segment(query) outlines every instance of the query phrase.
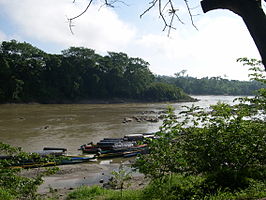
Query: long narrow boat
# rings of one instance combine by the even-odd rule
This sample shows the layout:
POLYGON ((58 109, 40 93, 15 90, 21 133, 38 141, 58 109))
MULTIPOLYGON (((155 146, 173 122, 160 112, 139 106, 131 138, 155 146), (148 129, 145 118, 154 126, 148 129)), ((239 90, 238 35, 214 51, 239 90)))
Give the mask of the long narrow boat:
POLYGON ((107 153, 100 154, 96 157, 98 158, 105 159, 111 158, 122 157, 126 158, 135 156, 140 154, 144 154, 148 152, 148 150, 146 149, 139 149, 139 150, 123 151, 123 152, 107 153))
POLYGON ((143 151, 138 151, 128 152, 123 155, 124 158, 127 158, 136 156, 142 154, 147 154, 148 152, 148 150, 141 150, 143 151))
POLYGON ((93 154, 98 153, 105 150, 112 150, 120 148, 130 148, 136 146, 136 142, 120 141, 121 140, 116 141, 108 140, 102 140, 96 144, 91 144, 83 145, 80 147, 80 151, 81 149, 83 153, 93 154))
POLYGON ((145 133, 147 134, 140 133, 142 134, 130 134, 126 135, 122 138, 105 138, 101 140, 95 144, 91 143, 87 144, 81 146, 80 149, 83 153, 90 154, 96 154, 98 158, 103 158, 122 157, 129 157, 148 152, 148 148, 146 143, 145 145, 145 143, 141 145, 137 144, 137 142, 145 142, 147 138, 148 139, 152 139, 155 138, 155 135, 151 133, 145 133))
POLYGON ((55 162, 39 162, 35 163, 33 162, 31 163, 23 163, 16 165, 10 167, 13 168, 26 168, 24 169, 33 168, 46 167, 51 166, 55 166, 58 164, 55 162))
POLYGON ((68 151, 64 148, 56 148, 48 147, 50 148, 45 147, 42 151, 39 151, 32 153, 40 156, 33 156, 33 158, 22 160, 19 158, 15 156, 0 156, 0 159, 5 160, 10 160, 14 161, 12 165, 9 167, 16 168, 33 168, 50 166, 61 165, 70 164, 74 164, 88 162, 94 160, 95 160, 95 155, 88 156, 82 155, 66 155, 66 151, 68 151))
POLYGON ((51 147, 45 147, 44 146, 43 151, 60 151, 65 152, 68 150, 65 148, 51 147))
POLYGON ((95 156, 89 156, 91 157, 87 156, 73 155, 69 156, 66 156, 61 159, 57 164, 60 165, 71 164, 75 164, 87 162, 91 161, 96 159, 95 156))
POLYGON ((101 154, 112 153, 124 152, 133 151, 143 150, 147 148, 147 144, 141 144, 143 145, 138 145, 127 148, 114 148, 110 150, 104 150, 100 151, 101 154))
POLYGON ((29 161, 23 161, 14 165, 10 167, 15 168, 34 168, 43 167, 60 165, 73 164, 83 163, 92 161, 96 159, 95 156, 87 157, 89 156, 83 156, 75 155, 77 156, 72 155, 74 156, 60 156, 56 159, 52 161, 42 162, 38 162, 27 160, 29 161))

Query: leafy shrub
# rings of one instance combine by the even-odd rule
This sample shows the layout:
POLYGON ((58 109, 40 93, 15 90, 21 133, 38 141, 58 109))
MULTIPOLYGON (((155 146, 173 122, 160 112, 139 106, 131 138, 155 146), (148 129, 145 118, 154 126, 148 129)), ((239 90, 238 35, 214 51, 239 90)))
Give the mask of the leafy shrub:
POLYGON ((252 200, 256 200, 262 198, 266 196, 266 184, 262 182, 258 181, 252 181, 251 179, 250 184, 248 188, 238 191, 234 192, 232 192, 225 190, 219 190, 215 193, 217 194, 210 195, 205 197, 206 200, 229 200, 227 199, 234 200, 243 200, 247 199, 252 200))
POLYGON ((144 95, 143 95, 145 99, 156 101, 164 101, 187 100, 193 100, 193 99, 183 92, 183 90, 173 85, 165 83, 159 82, 155 82, 151 84, 150 85, 144 92, 144 95))
POLYGON ((0 199, 3 200, 11 200, 15 199, 15 196, 14 196, 7 190, 3 188, 0 188, 0 199))
POLYGON ((30 178, 20 175, 20 171, 26 170, 20 167, 16 165, 18 165, 26 160, 33 160, 40 163, 45 162, 47 158, 43 158, 36 154, 31 154, 23 152, 20 148, 11 146, 0 142, 0 155, 4 155, 8 157, 5 160, 4 158, 0 159, 0 195, 4 197, 0 199, 28 199, 32 200, 37 198, 37 194, 36 194, 38 187, 43 181, 42 177, 45 175, 54 174, 59 168, 50 168, 44 171, 39 173, 34 177, 30 178))
POLYGON ((168 175, 163 177, 163 179, 155 179, 144 189, 143 194, 143 199, 160 199, 169 200, 182 199, 186 200, 193 199, 200 199, 203 195, 203 191, 202 187, 204 186, 204 178, 203 178, 199 176, 185 176, 178 174, 171 174, 173 175, 168 175))
POLYGON ((85 199, 92 198, 96 196, 104 195, 105 194, 105 190, 102 188, 98 186, 94 186, 90 187, 82 186, 84 187, 81 187, 77 189, 69 194, 67 199, 85 199))
MULTIPOLYGON (((135 165, 141 172, 155 180, 160 179, 159 183, 163 183, 163 179, 173 173, 178 174, 200 176, 205 179, 204 191, 210 194, 217 192, 219 189, 222 191, 226 190, 235 192, 250 187, 252 181, 258 181, 265 180, 266 176, 266 125, 265 121, 266 111, 266 88, 261 88, 255 97, 238 99, 239 103, 233 106, 223 103, 219 103, 212 106, 210 110, 204 110, 198 107, 193 106, 184 111, 179 113, 180 119, 175 119, 171 109, 160 130, 157 134, 161 138, 151 141, 149 145, 150 149, 150 154, 141 156, 137 161, 135 165)), ((254 80, 266 83, 265 78, 262 73, 256 72, 252 74, 254 80)), ((253 66, 253 70, 258 70, 258 68, 253 66)))
POLYGON ((83 186, 70 193, 67 198, 67 200, 77 199, 78 200, 103 200, 138 200, 142 199, 141 194, 142 196, 142 192, 138 190, 126 190, 123 192, 123 196, 122 197, 120 191, 112 190, 108 190, 103 188, 99 186, 90 186, 92 187, 83 186))
POLYGON ((114 170, 112 173, 113 176, 112 179, 109 184, 114 188, 119 189, 120 189, 120 194, 122 198, 123 195, 123 190, 129 186, 131 184, 125 182, 129 180, 133 177, 131 177, 131 172, 127 172, 124 168, 122 164, 119 167, 118 171, 114 170))

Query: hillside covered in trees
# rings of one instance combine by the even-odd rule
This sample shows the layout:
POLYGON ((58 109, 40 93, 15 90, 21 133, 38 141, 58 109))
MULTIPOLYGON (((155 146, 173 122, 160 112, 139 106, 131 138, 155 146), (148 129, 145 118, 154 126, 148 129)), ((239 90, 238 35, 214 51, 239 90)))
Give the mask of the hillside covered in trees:
POLYGON ((0 103, 10 102, 21 103, 33 102, 46 103, 53 103, 78 102, 88 100, 123 99, 127 99, 142 101, 191 101, 193 99, 184 93, 181 89, 169 84, 155 82, 155 77, 148 68, 149 63, 140 58, 129 58, 126 54, 110 52, 105 56, 97 55, 94 50, 81 47, 70 47, 69 49, 63 50, 61 54, 49 54, 27 43, 21 43, 14 40, 1 42, 0 51, 0 103))
POLYGON ((186 75, 185 74, 185 70, 175 74, 175 77, 165 76, 158 76, 156 77, 156 81, 174 85, 180 88, 185 92, 189 94, 198 95, 254 95, 254 91, 259 89, 262 88, 262 84, 256 81, 248 81, 230 80, 220 77, 209 77, 197 78, 186 75))
POLYGON ((35 102, 44 103, 68 103, 92 100, 112 100, 157 101, 189 101, 194 100, 185 93, 197 95, 253 95, 254 90, 261 88, 261 84, 255 81, 241 81, 224 79, 220 77, 202 78, 200 79, 184 75, 184 72, 177 73, 175 77, 163 76, 155 76, 149 69, 149 63, 140 58, 132 58, 123 53, 108 52, 108 54, 104 56, 97 54, 94 50, 81 47, 70 47, 69 49, 63 50, 61 54, 49 54, 27 43, 21 43, 14 40, 2 42, 0 48, 0 103, 14 102, 19 103, 35 102))

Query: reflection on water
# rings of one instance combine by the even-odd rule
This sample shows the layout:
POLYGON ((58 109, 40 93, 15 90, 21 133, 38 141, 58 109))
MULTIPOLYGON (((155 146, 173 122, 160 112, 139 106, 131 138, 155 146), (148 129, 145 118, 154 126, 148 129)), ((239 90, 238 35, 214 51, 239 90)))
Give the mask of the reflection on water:
MULTIPOLYGON (((124 118, 140 115, 145 111, 160 111, 166 109, 168 104, 164 103, 136 104, 131 103, 129 104, 62 104, 58 105, 26 104, 8 104, 0 105, 0 141, 17 146, 21 147, 26 151, 36 151, 41 150, 44 146, 55 147, 66 147, 70 153, 76 153, 80 145, 91 141, 96 142, 105 137, 121 137, 127 134, 136 133, 153 132, 157 131, 162 122, 157 123, 145 122, 138 122, 122 123, 124 118)), ((184 105, 189 106, 193 104, 203 107, 207 107, 211 104, 221 101, 231 103, 235 97, 229 96, 196 96, 201 101, 190 103, 171 103, 178 113, 184 105)))

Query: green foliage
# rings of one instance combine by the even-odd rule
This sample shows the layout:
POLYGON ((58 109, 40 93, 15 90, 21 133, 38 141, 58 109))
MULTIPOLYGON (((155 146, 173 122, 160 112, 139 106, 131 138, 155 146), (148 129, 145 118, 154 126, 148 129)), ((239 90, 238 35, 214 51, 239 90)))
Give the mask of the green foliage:
POLYGON ((172 123, 173 117, 172 113, 169 113, 168 118, 164 120, 164 124, 161 130, 163 129, 168 131, 165 131, 163 137, 161 132, 156 134, 158 134, 159 138, 155 140, 151 140, 148 144, 149 145, 150 153, 146 155, 142 155, 136 162, 134 165, 136 167, 143 173, 148 176, 155 179, 162 178, 172 172, 177 172, 180 167, 180 163, 182 163, 182 159, 180 155, 179 146, 175 144, 174 139, 173 141, 174 133, 170 129, 172 129, 172 123), (169 127, 169 131, 168 130, 169 127))
POLYGON ((214 193, 208 193, 209 186, 206 182, 206 179, 201 176, 187 176, 175 174, 171 176, 167 176, 162 180, 154 179, 142 192, 141 199, 145 199, 150 200, 148 199, 157 200, 161 199, 168 200, 193 200, 197 199, 212 200, 229 200, 251 199, 249 200, 262 198, 266 196, 266 184, 265 182, 250 180, 249 186, 243 189, 236 191, 231 191, 227 189, 223 189, 218 188, 214 193))
POLYGON ((234 200, 240 200, 244 199, 255 200, 260 199, 264 197, 266 197, 266 184, 262 182, 257 181, 251 181, 251 184, 246 188, 242 190, 234 192, 218 190, 216 194, 210 195, 205 197, 204 199, 213 200, 229 200, 227 199, 234 200))
POLYGON ((256 181, 251 181, 251 184, 246 188, 238 191, 232 192, 228 190, 224 190, 218 189, 216 193, 212 194, 205 193, 206 184, 204 183, 205 179, 199 176, 190 176, 176 175, 167 176, 161 181, 157 180, 153 180, 146 188, 139 190, 125 190, 123 196, 121 197, 118 191, 105 189, 99 186, 90 186, 92 187, 83 186, 68 194, 67 200, 93 200, 158 200, 194 200, 198 199, 207 200, 233 200, 248 199, 253 200, 262 198, 266 196, 266 184, 262 182, 256 181))
POLYGON ((185 176, 178 174, 170 174, 165 176, 161 179, 154 179, 143 191, 143 198, 141 199, 160 199, 169 200, 182 199, 186 200, 193 199, 202 199, 202 196, 204 196, 202 188, 205 179, 199 176, 185 176))
MULTIPOLYGON (((248 81, 228 80, 227 78, 217 77, 208 77, 198 78, 192 77, 188 75, 185 75, 185 69, 180 72, 175 74, 175 77, 165 76, 157 76, 155 81, 171 84, 176 86, 184 90, 187 94, 202 95, 254 95, 254 91, 259 89, 263 87, 263 86, 259 81, 255 80, 248 81)), ((238 60, 238 62, 247 62, 247 64, 259 64, 262 62, 251 59, 250 62, 247 58, 243 58, 238 60)))
POLYGON ((72 192, 68 195, 67 200, 75 200, 73 199, 80 200, 112 200, 139 200, 143 198, 141 198, 142 192, 138 190, 126 190, 123 194, 123 196, 121 196, 119 191, 111 190, 104 189, 99 186, 95 186, 89 187, 84 186, 80 188, 79 188, 72 192))
POLYGON ((11 200, 15 199, 15 196, 10 193, 12 192, 8 192, 10 191, 5 188, 1 188, 0 186, 0 199, 3 200, 11 200))
POLYGON ((118 171, 115 171, 115 169, 112 173, 113 176, 112 179, 109 184, 116 189, 120 189, 121 197, 123 196, 123 190, 129 186, 130 185, 125 182, 131 179, 131 172, 128 172, 124 169, 122 163, 119 167, 118 171))
MULTIPOLYGON (((204 181, 204 187, 200 187, 205 194, 213 194, 220 190, 224 195, 223 191, 231 192, 244 191, 248 188, 255 182, 265 181, 266 175, 266 125, 265 120, 266 112, 266 92, 265 87, 257 91, 256 97, 238 99, 239 102, 232 106, 221 102, 206 110, 194 106, 178 114, 180 118, 176 119, 172 110, 170 108, 168 116, 165 120, 163 125, 158 133, 159 139, 150 141, 150 154, 141 156, 137 161, 135 165, 140 171, 154 180, 158 181, 158 185, 163 185, 166 177, 175 174, 180 174, 187 177, 194 176, 201 177, 204 181)), ((265 84, 265 76, 258 72, 252 74, 253 78, 265 84)), ((176 193, 175 189, 171 190, 171 192, 176 193)), ((253 69, 258 70, 253 65, 253 69)), ((254 63, 255 66, 259 63, 254 63)))
POLYGON ((165 83, 160 82, 156 82, 154 83, 153 83, 148 87, 144 93, 144 95, 145 99, 149 99, 154 100, 161 101, 188 100, 194 100, 191 98, 186 94, 179 88, 176 87, 176 86, 165 83))
POLYGON ((141 100, 149 99, 153 101, 170 100, 180 100, 187 97, 181 90, 173 86, 168 86, 164 83, 164 88, 155 90, 151 96, 147 95, 154 86, 150 86, 154 83, 154 76, 149 69, 149 63, 140 58, 131 58, 123 53, 108 52, 108 55, 104 56, 96 54, 94 50, 81 47, 72 47, 62 51, 62 54, 56 55, 52 54, 48 54, 27 43, 21 43, 14 40, 2 42, 0 48, 0 103, 11 102, 29 102, 52 103, 61 103, 92 99, 112 99, 119 98, 141 100))
POLYGON ((57 168, 50 168, 43 172, 38 173, 35 177, 30 178, 22 176, 20 173, 24 169, 15 166, 27 161, 34 161, 38 163, 46 162, 46 158, 42 158, 36 154, 29 154, 21 151, 21 149, 17 147, 13 147, 7 144, 0 143, 0 155, 7 156, 0 159, 0 196, 6 196, 6 199, 13 199, 11 198, 20 199, 36 199, 37 197, 36 191, 38 187, 43 181, 42 177, 46 175, 54 174, 57 170, 57 168))
POLYGON ((67 199, 78 199, 80 200, 85 199, 83 200, 88 199, 92 199, 97 196, 104 195, 105 193, 105 189, 102 188, 98 186, 94 186, 90 187, 82 186, 84 187, 81 187, 77 189, 69 194, 67 199))

